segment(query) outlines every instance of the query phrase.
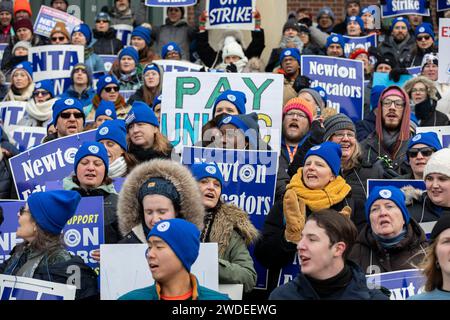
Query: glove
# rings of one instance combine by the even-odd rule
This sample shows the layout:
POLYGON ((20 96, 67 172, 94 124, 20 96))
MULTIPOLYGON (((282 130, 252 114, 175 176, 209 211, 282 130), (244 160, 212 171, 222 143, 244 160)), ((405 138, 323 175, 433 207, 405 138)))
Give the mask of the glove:
POLYGON ((314 144, 321 144, 323 141, 323 137, 325 133, 325 128, 324 128, 319 120, 314 120, 311 125, 310 131, 311 133, 311 142, 314 144))
POLYGON ((351 216, 352 210, 349 206, 345 206, 339 213, 345 217, 350 218, 351 216))
POLYGON ((256 9, 254 13, 255 23, 255 30, 259 31, 260 29, 261 31, 261 15, 259 11, 257 10, 256 9))
POLYGON ((306 219, 306 206, 303 200, 297 197, 296 192, 290 189, 286 191, 283 200, 283 212, 286 222, 285 237, 286 241, 291 242, 297 244, 300 240, 301 236, 301 232, 303 231, 306 219))
POLYGON ((228 66, 227 64, 226 71, 227 72, 232 73, 236 73, 238 72, 237 69, 236 65, 232 63, 231 62, 228 66))
POLYGON ((397 82, 400 80, 400 76, 403 75, 407 75, 409 74, 407 70, 404 68, 395 68, 391 70, 389 74, 389 79, 395 82, 397 82))
POLYGON ((299 75, 296 79, 293 85, 293 89, 298 93, 301 89, 308 88, 309 88, 311 83, 311 79, 305 76, 299 75))
POLYGON ((207 13, 205 9, 201 14, 199 18, 199 31, 205 31, 206 29, 205 25, 206 23, 207 17, 207 13))

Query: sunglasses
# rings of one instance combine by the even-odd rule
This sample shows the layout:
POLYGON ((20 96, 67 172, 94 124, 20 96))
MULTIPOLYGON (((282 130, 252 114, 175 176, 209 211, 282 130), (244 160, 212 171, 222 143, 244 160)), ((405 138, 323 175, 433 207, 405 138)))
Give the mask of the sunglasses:
POLYGON ((430 38, 430 36, 428 35, 424 35, 426 36, 420 36, 416 37, 417 42, 418 41, 425 40, 429 40, 430 38))
POLYGON ((115 86, 113 87, 105 87, 104 90, 108 93, 113 92, 117 92, 119 91, 119 87, 115 86))
POLYGON ((421 156, 427 157, 431 156, 435 151, 435 149, 430 147, 425 147, 421 148, 412 148, 407 151, 407 156, 408 154, 409 158, 415 158, 417 157, 419 152, 423 155, 421 156))
POLYGON ((54 41, 64 41, 65 39, 65 37, 61 37, 63 36, 59 37, 52 37, 51 40, 54 41))
POLYGON ((68 112, 64 113, 62 113, 61 112, 60 117, 64 119, 68 119, 73 115, 75 119, 83 118, 83 114, 79 112, 72 113, 68 112))
POLYGON ((32 95, 37 96, 45 96, 50 95, 50 93, 46 91, 37 91, 32 95))

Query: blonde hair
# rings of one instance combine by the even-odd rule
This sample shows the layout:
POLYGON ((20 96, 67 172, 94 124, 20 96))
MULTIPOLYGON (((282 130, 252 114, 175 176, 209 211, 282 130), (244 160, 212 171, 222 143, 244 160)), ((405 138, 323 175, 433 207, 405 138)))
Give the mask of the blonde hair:
POLYGON ((404 88, 405 92, 407 93, 410 98, 411 96, 411 92, 414 86, 418 83, 423 83, 425 86, 427 90, 427 95, 430 99, 434 100, 438 100, 437 95, 437 91, 436 87, 432 81, 427 78, 423 76, 418 76, 416 77, 411 79, 405 83, 404 88))

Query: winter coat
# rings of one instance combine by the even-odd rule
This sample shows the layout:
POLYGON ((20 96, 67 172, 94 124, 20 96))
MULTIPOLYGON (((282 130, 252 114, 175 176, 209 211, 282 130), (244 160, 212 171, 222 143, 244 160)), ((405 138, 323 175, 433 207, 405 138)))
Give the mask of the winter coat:
POLYGON ((424 232, 419 225, 414 219, 410 219, 405 238, 392 248, 388 249, 383 248, 379 242, 375 239, 370 225, 367 225, 360 233, 355 243, 349 256, 350 259, 359 265, 366 274, 372 274, 373 272, 380 273, 417 268, 418 264, 422 261, 425 255, 425 249, 427 245, 427 240, 424 232))
POLYGON ((86 265, 80 257, 71 255, 67 250, 62 247, 57 249, 50 254, 43 252, 32 252, 30 248, 21 244, 15 246, 11 253, 11 257, 0 265, 0 274, 22 276, 24 276, 35 279, 65 284, 69 283, 72 276, 71 268, 76 267, 79 273, 79 286, 76 291, 75 300, 84 299, 99 299, 99 293, 97 275, 91 268, 86 265), (37 266, 33 264, 25 268, 25 270, 21 270, 27 262, 31 261, 31 259, 36 259, 37 266))
POLYGON ((218 243, 219 259, 219 283, 224 284, 234 284, 239 283, 244 285, 244 292, 250 292, 256 284, 256 279, 257 275, 254 267, 254 263, 247 247, 254 242, 258 236, 258 232, 251 222, 247 213, 238 207, 232 204, 220 204, 218 209, 213 212, 214 218, 211 227, 205 226, 208 230, 209 235, 204 242, 214 242, 218 243))
POLYGON ((405 195, 405 203, 409 212, 410 216, 418 222, 418 223, 431 222, 437 221, 442 215, 450 214, 450 208, 438 206, 433 203, 428 196, 426 191, 414 188, 409 186, 401 188, 405 195))
POLYGON ((409 34, 408 39, 403 40, 407 42, 402 42, 399 47, 395 41, 392 36, 387 37, 384 42, 379 45, 378 50, 380 56, 387 56, 395 58, 399 64, 398 66, 405 68, 410 67, 413 59, 412 52, 413 48, 416 46, 415 42, 415 38, 409 34))
MULTIPOLYGON (((8 69, 8 64, 11 69, 15 65, 11 65, 11 61, 13 57, 13 53, 12 51, 15 45, 19 42, 18 38, 15 36, 11 38, 9 44, 5 49, 3 55, 3 57, 1 63, 1 70, 3 71, 8 69)), ((41 39, 37 34, 34 34, 30 42, 32 47, 36 47, 38 46, 45 45, 44 44, 41 39)))
MULTIPOLYGON (((350 261, 346 262, 351 269, 353 277, 351 281, 345 289, 335 293, 326 300, 389 300, 388 296, 378 289, 369 289, 367 285, 366 278, 364 274, 359 267, 350 261)), ((319 300, 321 299, 312 286, 310 282, 301 271, 292 281, 277 288, 270 295, 269 300, 319 300)))
POLYGON ((94 52, 98 55, 117 55, 119 51, 123 48, 123 44, 116 36, 117 31, 111 27, 105 32, 101 32, 95 29, 93 31, 94 42, 92 46, 94 48, 94 52))
POLYGON ((118 196, 116 192, 113 184, 99 186, 99 187, 86 190, 80 187, 80 186, 73 182, 72 177, 66 177, 63 181, 63 186, 64 190, 73 190, 78 192, 82 197, 103 196, 104 218, 104 225, 105 243, 110 244, 118 243, 122 238, 118 228, 117 208, 118 196))
POLYGON ((427 99, 415 105, 415 114, 419 122, 419 127, 441 126, 445 126, 450 124, 448 116, 441 112, 436 110, 437 101, 433 99, 427 99))
POLYGON ((146 22, 147 9, 143 1, 140 1, 138 9, 134 11, 130 8, 127 12, 123 13, 119 12, 114 5, 112 6, 106 6, 102 7, 101 11, 106 12, 110 15, 111 19, 111 26, 123 24, 129 25, 135 27, 140 25, 146 22))
POLYGON ((355 125, 357 137, 358 142, 361 142, 365 140, 371 133, 375 132, 376 120, 376 116, 374 110, 372 110, 368 115, 368 116, 363 118, 365 119, 363 120, 358 121, 355 125))
MULTIPOLYGON (((143 90, 143 86, 136 90, 136 92, 131 96, 130 96, 127 102, 127 103, 131 105, 136 101, 140 101, 145 102, 143 90)), ((149 105, 151 105, 150 103, 149 105)))
MULTIPOLYGON (((118 298, 118 300, 160 300, 159 289, 160 289, 158 284, 154 284, 154 285, 132 291, 118 298)), ((197 278, 191 274, 191 282, 193 285, 193 296, 198 297, 194 300, 230 300, 228 295, 215 291, 199 285, 197 278)))
MULTIPOLYGON (((389 158, 389 154, 380 143, 376 132, 372 132, 361 144, 361 148, 363 153, 363 160, 368 163, 375 163, 379 158, 377 157, 387 155, 389 158)), ((406 154, 408 145, 408 141, 403 141, 395 159, 391 159, 392 161, 392 170, 401 175, 409 173, 411 170, 407 161, 406 154)), ((385 171, 387 170, 385 167, 385 171)))
POLYGON ((146 235, 142 226, 143 220, 143 213, 137 197, 138 192, 142 184, 152 177, 160 177, 168 180, 172 182, 180 195, 181 201, 179 217, 193 223, 198 226, 199 230, 203 230, 204 208, 202 202, 202 198, 197 183, 188 169, 173 161, 157 159, 142 163, 134 168, 127 177, 119 194, 117 210, 119 229, 125 239, 119 243, 146 243, 146 235))
POLYGON ((424 58, 425 54, 433 53, 437 53, 438 52, 437 48, 433 45, 431 47, 424 50, 423 50, 416 46, 412 49, 412 62, 410 66, 410 67, 414 67, 421 66, 422 64, 423 56, 424 58))
POLYGON ((135 73, 131 75, 125 77, 120 74, 120 72, 116 73, 114 73, 115 77, 119 80, 119 85, 120 91, 138 90, 144 83, 144 82, 142 78, 142 74, 136 69, 135 68, 135 73))
MULTIPOLYGON (((9 161, 4 155, 3 152, 0 152, 0 199, 16 199, 17 197, 14 184, 10 166, 9 161)), ((11 144, 9 140, 7 135, 4 130, 0 128, 1 133, 0 140, 0 147, 4 149, 8 150, 12 157, 19 154, 19 150, 11 144)))
POLYGON ((171 149, 165 154, 161 152, 157 151, 156 152, 153 148, 143 149, 140 147, 133 145, 135 144, 130 143, 128 147, 128 153, 132 154, 138 163, 142 163, 150 160, 157 159, 170 159, 172 149, 171 149))
POLYGON ((182 59, 185 60, 190 61, 190 46, 195 37, 195 32, 193 28, 188 25, 187 21, 183 19, 173 23, 168 19, 166 19, 166 23, 158 28, 154 28, 153 32, 155 37, 155 49, 157 53, 161 53, 162 47, 168 43, 172 41, 178 44, 182 51, 182 59))
POLYGON ((60 99, 65 99, 69 98, 78 99, 84 107, 85 107, 92 103, 92 98, 96 95, 96 91, 91 87, 89 87, 82 92, 81 94, 76 91, 75 91, 73 86, 70 86, 60 97, 60 99))
MULTIPOLYGON (((222 51, 216 52, 209 44, 208 31, 197 33, 197 44, 198 46, 197 51, 202 61, 207 67, 214 68, 222 63, 222 51)), ((252 31, 252 41, 249 45, 244 51, 245 56, 249 59, 253 57, 260 57, 265 47, 264 32, 262 29, 259 31, 252 31)))

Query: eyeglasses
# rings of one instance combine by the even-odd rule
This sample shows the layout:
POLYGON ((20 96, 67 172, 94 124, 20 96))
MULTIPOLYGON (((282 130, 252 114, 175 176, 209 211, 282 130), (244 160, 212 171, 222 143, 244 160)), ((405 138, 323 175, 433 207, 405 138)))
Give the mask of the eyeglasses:
POLYGON ((425 147, 421 148, 412 148, 407 151, 407 156, 408 154, 409 158, 415 158, 417 157, 419 152, 425 157, 430 157, 435 151, 435 149, 430 147, 425 147))
POLYGON ((53 42, 58 41, 64 41, 66 38, 62 36, 60 37, 53 37, 52 36, 51 41, 55 41, 53 42))
POLYGON ((400 100, 396 100, 384 99, 382 103, 382 107, 387 108, 388 108, 393 104, 394 104, 396 109, 400 109, 404 107, 405 103, 404 101, 400 100))
POLYGON ((295 112, 288 112, 287 114, 286 112, 286 117, 293 118, 307 118, 307 116, 301 113, 295 112))
POLYGON ((46 91, 37 91, 32 94, 35 96, 45 96, 50 95, 50 93, 46 91))
POLYGON ((70 112, 64 112, 60 114, 61 118, 66 119, 68 119, 73 115, 75 119, 83 118, 83 114, 79 112, 72 113, 70 112))
POLYGON ((118 86, 114 86, 112 87, 105 87, 104 90, 108 93, 114 92, 118 92, 119 91, 119 87, 118 86))
POLYGON ((417 36, 416 39, 417 41, 428 40, 431 38, 429 35, 425 35, 423 36, 417 36))
POLYGON ((414 88, 412 90, 411 88, 411 93, 425 93, 427 92, 426 88, 417 88, 419 89, 414 88))
POLYGON ((346 136, 350 139, 354 139, 356 137, 355 134, 356 133, 350 132, 346 133, 342 132, 337 132, 333 134, 333 136, 340 140, 344 138, 346 136))

